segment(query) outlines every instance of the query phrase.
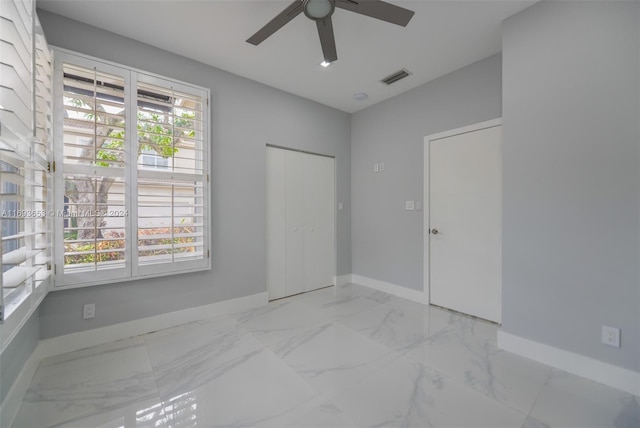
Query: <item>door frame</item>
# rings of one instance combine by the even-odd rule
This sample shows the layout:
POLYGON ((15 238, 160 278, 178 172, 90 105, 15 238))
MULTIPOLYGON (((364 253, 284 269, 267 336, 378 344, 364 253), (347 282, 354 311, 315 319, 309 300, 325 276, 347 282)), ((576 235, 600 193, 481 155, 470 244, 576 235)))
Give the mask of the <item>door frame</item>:
POLYGON ((423 273, 423 292, 426 294, 429 304, 431 304, 430 281, 430 207, 430 142, 442 139, 468 133, 503 125, 502 117, 494 119, 462 127, 430 135, 424 137, 424 153, 423 176, 423 273))

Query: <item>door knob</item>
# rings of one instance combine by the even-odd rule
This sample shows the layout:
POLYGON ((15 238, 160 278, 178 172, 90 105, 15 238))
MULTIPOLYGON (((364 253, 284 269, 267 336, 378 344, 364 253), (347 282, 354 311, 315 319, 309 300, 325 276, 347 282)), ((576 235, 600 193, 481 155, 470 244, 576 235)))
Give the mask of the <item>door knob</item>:
POLYGON ((439 234, 439 231, 436 229, 431 229, 431 233, 435 235, 439 234))

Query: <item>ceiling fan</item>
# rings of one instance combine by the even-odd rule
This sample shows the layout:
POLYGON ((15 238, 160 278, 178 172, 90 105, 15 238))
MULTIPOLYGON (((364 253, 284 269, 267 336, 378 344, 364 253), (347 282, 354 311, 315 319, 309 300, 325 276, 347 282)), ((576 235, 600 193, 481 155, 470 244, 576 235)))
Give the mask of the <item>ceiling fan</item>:
POLYGON ((296 0, 286 8, 246 41, 257 46, 302 12, 310 19, 316 22, 317 27, 324 56, 324 60, 327 65, 337 59, 337 54, 331 17, 336 7, 405 27, 414 15, 413 11, 379 0, 296 0))

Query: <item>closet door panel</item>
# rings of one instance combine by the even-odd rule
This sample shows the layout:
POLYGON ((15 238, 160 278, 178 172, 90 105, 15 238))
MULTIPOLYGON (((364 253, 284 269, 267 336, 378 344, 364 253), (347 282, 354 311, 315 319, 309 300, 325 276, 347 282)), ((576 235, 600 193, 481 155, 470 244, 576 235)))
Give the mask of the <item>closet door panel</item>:
POLYGON ((306 155, 304 172, 305 194, 305 292, 334 284, 335 262, 335 211, 334 158, 312 155, 306 155))
POLYGON ((284 150, 267 147, 266 190, 267 256, 267 287, 269 294, 269 299, 278 299, 286 296, 286 189, 286 159, 284 150))
POLYGON ((286 229, 286 295, 294 295, 305 291, 305 194, 305 154, 292 151, 285 151, 286 165, 286 229))

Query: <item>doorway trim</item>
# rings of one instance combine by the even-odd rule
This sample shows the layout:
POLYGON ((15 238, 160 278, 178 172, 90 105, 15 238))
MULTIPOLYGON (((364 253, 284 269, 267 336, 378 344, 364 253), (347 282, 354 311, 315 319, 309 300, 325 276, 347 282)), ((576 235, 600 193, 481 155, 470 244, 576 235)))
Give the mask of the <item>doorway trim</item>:
POLYGON ((431 302, 430 283, 430 180, 430 143, 437 140, 499 126, 503 124, 502 117, 470 125, 426 136, 424 137, 423 190, 423 286, 423 291, 426 296, 429 303, 431 302))

